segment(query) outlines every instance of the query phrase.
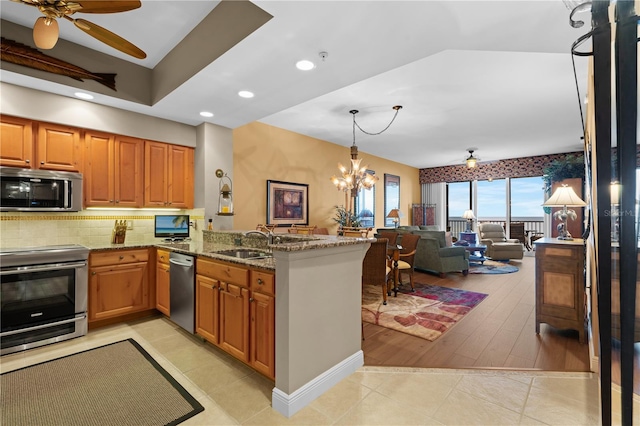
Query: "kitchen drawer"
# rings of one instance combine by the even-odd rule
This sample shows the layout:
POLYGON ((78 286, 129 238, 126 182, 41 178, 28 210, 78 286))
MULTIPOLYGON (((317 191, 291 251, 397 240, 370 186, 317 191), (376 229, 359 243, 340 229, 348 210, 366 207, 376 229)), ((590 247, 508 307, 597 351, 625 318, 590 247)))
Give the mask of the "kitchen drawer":
POLYGON ((263 293, 271 295, 275 295, 275 278, 273 274, 252 270, 250 273, 250 288, 252 292, 254 291, 263 293))
POLYGON ((167 250, 157 249, 156 254, 158 263, 167 264, 169 264, 169 256, 170 252, 167 250))
POLYGON ((90 263, 91 267, 110 265, 126 264, 130 263, 147 262, 149 257, 149 253, 147 249, 138 249, 134 250, 111 250, 99 252, 90 252, 90 263))
POLYGON ((243 286, 248 287, 248 277, 249 273, 248 269, 240 267, 236 267, 228 264, 215 262, 199 258, 198 257, 196 265, 196 273, 202 275, 221 281, 228 282, 243 286))

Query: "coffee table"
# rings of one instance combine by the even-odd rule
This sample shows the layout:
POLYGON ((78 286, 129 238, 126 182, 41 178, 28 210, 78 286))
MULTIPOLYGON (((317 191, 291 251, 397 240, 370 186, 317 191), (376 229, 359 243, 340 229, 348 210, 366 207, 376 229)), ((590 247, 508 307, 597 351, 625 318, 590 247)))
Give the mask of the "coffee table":
POLYGON ((486 251, 487 247, 486 245, 478 244, 470 244, 466 246, 461 246, 470 252, 469 261, 472 262, 480 262, 482 265, 487 258, 484 255, 486 251))

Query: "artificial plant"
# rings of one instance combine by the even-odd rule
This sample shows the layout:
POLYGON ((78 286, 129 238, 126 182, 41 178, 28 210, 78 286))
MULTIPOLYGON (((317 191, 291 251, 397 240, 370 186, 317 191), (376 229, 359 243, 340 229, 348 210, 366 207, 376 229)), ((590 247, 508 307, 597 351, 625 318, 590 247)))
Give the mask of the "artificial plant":
POLYGON ((334 207, 336 211, 335 217, 332 219, 341 227, 359 227, 361 223, 361 220, 359 216, 351 212, 343 206, 341 204, 340 206, 336 205, 334 207))

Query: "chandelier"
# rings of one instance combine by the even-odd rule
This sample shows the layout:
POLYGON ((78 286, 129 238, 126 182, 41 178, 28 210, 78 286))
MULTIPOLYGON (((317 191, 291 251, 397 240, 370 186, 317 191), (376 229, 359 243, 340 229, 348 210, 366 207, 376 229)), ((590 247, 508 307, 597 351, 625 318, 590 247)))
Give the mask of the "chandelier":
POLYGON ((371 189, 379 179, 374 172, 369 173, 367 165, 361 166, 362 159, 358 157, 358 148, 355 142, 356 127, 365 134, 372 135, 379 135, 388 129, 395 119, 402 106, 397 105, 393 107, 395 113, 391 121, 381 132, 371 133, 364 130, 357 124, 355 117, 359 110, 354 110, 348 111, 352 114, 353 120, 353 143, 351 147, 351 154, 350 167, 348 168, 339 163, 337 164, 341 174, 340 178, 332 175, 331 180, 338 190, 345 192, 345 209, 352 214, 355 207, 354 200, 358 193, 362 189, 371 189))

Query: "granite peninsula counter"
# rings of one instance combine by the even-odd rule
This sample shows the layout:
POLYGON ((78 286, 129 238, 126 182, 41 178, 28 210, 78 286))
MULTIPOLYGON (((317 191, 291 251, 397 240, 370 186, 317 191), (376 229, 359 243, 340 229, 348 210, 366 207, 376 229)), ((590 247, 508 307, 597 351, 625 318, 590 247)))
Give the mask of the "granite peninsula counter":
POLYGON ((324 249, 335 247, 358 245, 370 242, 370 239, 319 235, 274 234, 278 242, 274 244, 268 244, 266 239, 254 234, 246 236, 246 231, 208 231, 203 231, 204 241, 172 242, 163 242, 158 239, 152 239, 141 242, 118 244, 107 243, 96 245, 86 245, 91 250, 118 250, 155 247, 189 255, 205 257, 248 266, 271 270, 276 270, 274 257, 258 259, 244 259, 226 256, 217 252, 227 250, 253 248, 267 250, 273 253, 278 252, 294 252, 324 249))

